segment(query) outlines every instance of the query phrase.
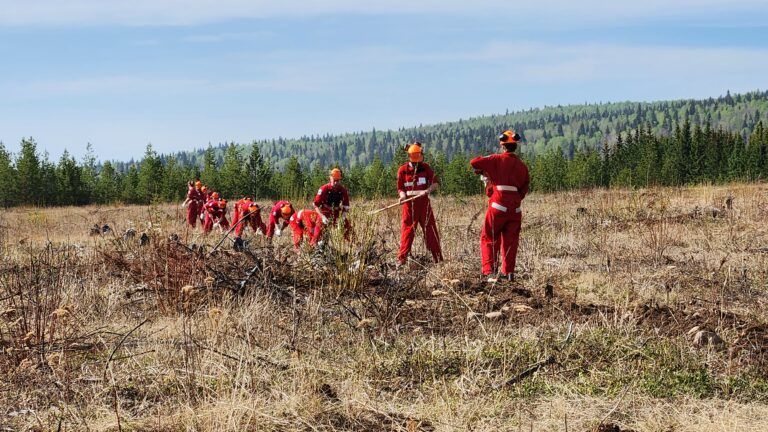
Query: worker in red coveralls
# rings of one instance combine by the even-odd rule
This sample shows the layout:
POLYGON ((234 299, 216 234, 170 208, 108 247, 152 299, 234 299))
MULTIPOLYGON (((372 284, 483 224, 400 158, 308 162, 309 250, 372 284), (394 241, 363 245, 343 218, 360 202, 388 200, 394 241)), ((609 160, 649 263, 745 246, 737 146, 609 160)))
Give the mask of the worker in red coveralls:
POLYGON ((201 221, 201 226, 204 222, 204 204, 208 202, 210 198, 210 192, 207 186, 206 185, 202 185, 201 190, 200 188, 202 199, 202 203, 199 207, 198 210, 198 214, 201 221))
POLYGON ((203 230, 206 234, 210 232, 214 226, 217 226, 221 229, 227 229, 230 227, 226 217, 226 207, 227 203, 225 199, 219 199, 219 195, 218 192, 213 192, 204 206, 205 216, 203 227, 203 230))
POLYGON ((269 217, 266 233, 267 238, 271 240, 274 235, 280 236, 285 228, 289 223, 290 217, 295 213, 291 203, 285 200, 280 200, 275 203, 272 208, 269 217))
POLYGON ((322 225, 321 217, 316 211, 310 210, 301 210, 291 215, 288 221, 292 231, 294 248, 298 251, 304 236, 306 235, 309 240, 309 244, 313 246, 317 244, 318 239, 316 235, 315 236, 317 226, 322 225))
POLYGON ((501 266, 500 273, 513 282, 522 218, 521 203, 528 191, 530 179, 528 169, 524 162, 514 153, 521 138, 516 132, 507 129, 499 137, 500 146, 504 149, 501 153, 472 159, 470 163, 475 172, 487 178, 486 191, 491 193, 481 236, 482 273, 484 277, 489 276, 497 270, 497 257, 501 253, 501 266))
POLYGON ((246 204, 254 201, 249 197, 244 197, 235 202, 233 213, 233 225, 239 221, 241 214, 246 214, 244 210, 248 208, 249 204, 246 204))
POLYGON ((397 189, 401 203, 409 198, 418 197, 402 205, 401 243, 397 259, 400 265, 405 263, 410 253, 417 226, 421 226, 427 248, 431 253, 436 263, 443 260, 439 235, 434 215, 428 195, 438 188, 439 182, 430 166, 423 161, 422 143, 416 142, 405 147, 410 161, 400 166, 397 175, 397 189))
POLYGON ((187 207, 187 213, 186 218, 187 224, 193 228, 196 226, 198 216, 205 201, 201 189, 203 184, 199 181, 194 181, 196 182, 188 181, 188 192, 185 200, 183 204, 181 205, 187 207))
POLYGON ((238 220, 233 220, 233 224, 237 224, 241 219, 245 219, 235 227, 236 238, 240 238, 245 227, 249 225, 255 233, 260 229, 262 233, 266 233, 266 227, 261 217, 260 208, 255 202, 248 200, 240 202, 240 209, 237 213, 238 220))
POLYGON ((320 187, 314 199, 314 208, 320 218, 321 224, 317 224, 314 236, 316 241, 320 240, 324 226, 338 223, 339 217, 343 222, 345 240, 349 240, 349 235, 351 230, 351 226, 347 216, 350 206, 348 191, 341 183, 343 176, 340 169, 335 168, 331 170, 328 183, 320 187))

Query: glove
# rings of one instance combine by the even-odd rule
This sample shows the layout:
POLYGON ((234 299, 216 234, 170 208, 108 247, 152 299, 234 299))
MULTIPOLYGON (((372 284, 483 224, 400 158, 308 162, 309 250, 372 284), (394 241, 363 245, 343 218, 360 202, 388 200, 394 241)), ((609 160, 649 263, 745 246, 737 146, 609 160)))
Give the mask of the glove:
POLYGON ((480 175, 480 178, 484 185, 486 185, 488 181, 488 177, 487 177, 484 175, 480 175))
POLYGON ((275 235, 277 236, 281 236, 282 232, 281 228, 277 227, 274 232, 275 235))
POLYGON ((182 208, 186 208, 187 207, 187 203, 183 203, 179 206, 182 208))
POLYGON ((328 217, 324 215, 323 214, 322 219, 323 224, 327 225, 329 222, 328 218, 326 218, 328 217))

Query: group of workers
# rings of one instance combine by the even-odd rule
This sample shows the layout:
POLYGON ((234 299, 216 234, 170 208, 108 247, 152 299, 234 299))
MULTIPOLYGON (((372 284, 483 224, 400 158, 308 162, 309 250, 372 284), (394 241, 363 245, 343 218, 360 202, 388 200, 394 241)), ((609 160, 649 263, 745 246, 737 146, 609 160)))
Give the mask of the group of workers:
MULTIPOLYGON (((521 203, 528 191, 530 178, 527 167, 515 153, 522 136, 508 129, 499 135, 500 153, 472 159, 469 164, 483 182, 489 202, 480 236, 483 278, 498 274, 513 281, 522 220, 521 203)), ((250 197, 243 197, 235 203, 232 224, 235 228, 236 242, 240 241, 244 230, 249 225, 254 232, 261 231, 269 241, 288 227, 292 230, 294 247, 298 250, 305 236, 312 247, 321 242, 325 227, 339 225, 343 230, 344 238, 348 241, 352 229, 348 216, 350 205, 348 190, 341 184, 343 176, 341 169, 335 168, 329 172, 329 182, 321 186, 313 199, 313 209, 295 209, 289 201, 279 200, 271 207, 267 225, 262 220, 260 206, 250 197)), ((431 167, 423 161, 423 145, 415 142, 406 146, 408 161, 398 168, 397 189, 402 212, 401 225, 401 242, 397 257, 399 265, 405 264, 410 254, 417 227, 421 227, 427 248, 436 263, 443 260, 439 234, 429 195, 439 187, 439 181, 431 167)), ((227 201, 198 181, 189 182, 185 203, 188 225, 194 228, 198 220, 202 219, 202 230, 207 233, 217 226, 224 230, 229 230, 230 225, 227 219, 227 201)))

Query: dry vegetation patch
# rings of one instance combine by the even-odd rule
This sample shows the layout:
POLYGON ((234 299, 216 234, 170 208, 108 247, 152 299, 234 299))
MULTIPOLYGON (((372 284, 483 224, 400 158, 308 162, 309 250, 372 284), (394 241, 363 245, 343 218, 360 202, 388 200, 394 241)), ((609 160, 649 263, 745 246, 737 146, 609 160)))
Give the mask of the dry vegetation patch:
POLYGON ((367 218, 364 213, 382 203, 359 203, 355 216, 355 239, 348 243, 333 231, 322 249, 294 254, 286 237, 271 245, 251 234, 245 251, 234 251, 229 240, 216 250, 221 235, 205 236, 185 228, 178 209, 170 206, 13 209, 0 216, 0 388, 0 426, 12 429, 177 430, 531 430, 765 430, 768 411, 768 243, 766 186, 760 184, 634 191, 594 191, 530 196, 526 202, 517 284, 487 284, 479 276, 478 232, 484 204, 480 198, 441 198, 434 200, 447 262, 433 266, 419 244, 409 265, 399 269, 393 264, 399 236, 397 211, 367 218))

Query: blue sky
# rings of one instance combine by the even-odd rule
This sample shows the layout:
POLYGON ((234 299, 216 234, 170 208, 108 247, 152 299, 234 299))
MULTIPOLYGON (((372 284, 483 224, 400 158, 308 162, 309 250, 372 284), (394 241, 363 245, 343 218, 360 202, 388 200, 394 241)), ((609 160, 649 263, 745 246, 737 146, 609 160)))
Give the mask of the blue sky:
POLYGON ((270 2, 255 0, 58 0, 0 1, 0 140, 13 152, 23 136, 32 136, 55 160, 65 148, 80 158, 89 141, 100 159, 139 159, 149 141, 160 152, 194 149, 221 142, 393 128, 446 121, 548 105, 608 101, 698 98, 768 88, 768 1, 734 0, 728 2, 707 0, 620 2, 543 0, 535 1, 371 1, 331 0, 270 2))

